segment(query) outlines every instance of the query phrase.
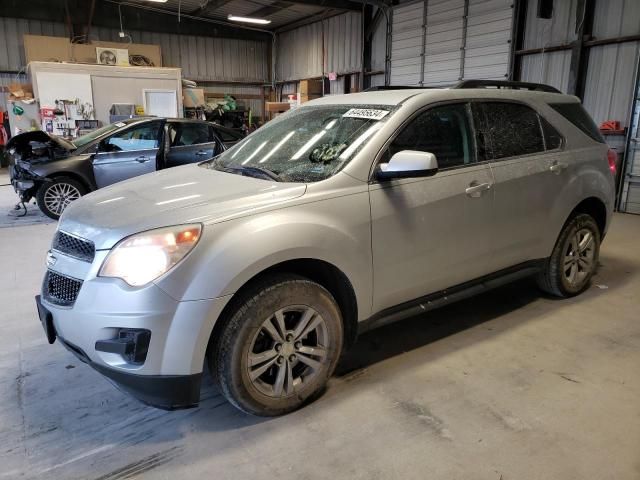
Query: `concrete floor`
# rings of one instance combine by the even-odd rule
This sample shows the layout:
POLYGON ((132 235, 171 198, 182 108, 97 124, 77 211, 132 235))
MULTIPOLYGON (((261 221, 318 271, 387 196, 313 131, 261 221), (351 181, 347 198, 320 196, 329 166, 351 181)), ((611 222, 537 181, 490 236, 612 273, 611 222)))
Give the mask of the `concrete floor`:
POLYGON ((150 479, 275 479, 518 479, 640 479, 640 216, 617 215, 601 254, 601 269, 591 288, 577 299, 555 300, 542 296, 527 280, 444 309, 367 334, 343 360, 324 397, 290 416, 272 419, 253 418, 235 411, 206 380, 200 409, 167 413, 146 407, 127 397, 57 344, 49 347, 37 319, 33 299, 39 288, 46 253, 55 224, 0 229, 0 478, 111 479, 139 478, 150 479))

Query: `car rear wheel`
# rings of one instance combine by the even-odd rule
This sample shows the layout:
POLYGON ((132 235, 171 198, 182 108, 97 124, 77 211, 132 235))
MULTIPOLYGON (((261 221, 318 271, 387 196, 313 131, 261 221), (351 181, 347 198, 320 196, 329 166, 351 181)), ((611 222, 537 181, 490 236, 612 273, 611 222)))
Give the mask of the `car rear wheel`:
POLYGON ((209 359, 210 370, 226 398, 238 408, 248 413, 261 416, 274 416, 291 412, 317 396, 322 392, 337 363, 342 348, 343 336, 342 320, 338 305, 330 293, 320 285, 302 277, 291 275, 273 276, 248 293, 223 326, 222 330, 213 341, 209 359))
POLYGON ((600 242, 600 231, 593 217, 587 214, 580 214, 567 221, 557 241, 551 256, 547 261, 545 267, 538 277, 538 285, 546 292, 559 297, 568 297, 576 295, 588 288, 590 281, 596 270, 599 256, 600 242))
POLYGON ((86 193, 86 188, 78 181, 69 177, 61 176, 63 177, 55 177, 43 183, 36 194, 36 198, 38 206, 43 213, 49 217, 56 220, 60 217, 66 207, 72 202, 78 199, 86 193))

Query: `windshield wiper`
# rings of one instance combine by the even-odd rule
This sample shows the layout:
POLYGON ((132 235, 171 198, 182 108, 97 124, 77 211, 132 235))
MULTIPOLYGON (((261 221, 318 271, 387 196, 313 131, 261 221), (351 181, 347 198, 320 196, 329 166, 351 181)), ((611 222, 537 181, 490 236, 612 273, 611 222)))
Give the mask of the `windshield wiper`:
POLYGON ((282 178, 274 172, 268 169, 262 167, 250 166, 239 166, 237 167, 226 167, 232 170, 237 170, 237 171, 257 174, 263 177, 265 176, 274 181, 281 182, 282 178))
POLYGON ((205 163, 217 170, 224 171, 231 173, 246 174, 253 177, 260 178, 266 177, 271 180, 279 182, 284 181, 278 174, 266 168, 254 166, 238 165, 231 166, 227 165, 223 165, 220 158, 216 158, 205 163))

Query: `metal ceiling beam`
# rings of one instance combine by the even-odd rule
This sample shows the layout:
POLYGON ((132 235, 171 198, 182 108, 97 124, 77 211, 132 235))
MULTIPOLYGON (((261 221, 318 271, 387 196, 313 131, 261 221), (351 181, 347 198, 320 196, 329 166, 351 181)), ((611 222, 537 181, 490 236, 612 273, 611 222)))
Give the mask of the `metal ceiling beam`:
POLYGON ((346 11, 360 11, 362 6, 360 1, 356 0, 290 0, 290 3, 318 7, 328 9, 336 9, 346 11))
POLYGON ((344 13, 344 10, 327 9, 329 10, 326 10, 280 26, 275 31, 275 33, 281 33, 313 23, 339 15, 344 13))
POLYGON ((252 17, 263 18, 268 17, 272 15, 290 7, 294 5, 291 1, 276 1, 270 5, 264 6, 254 11, 250 12, 247 16, 252 17))
POLYGON ((189 15, 199 16, 204 15, 215 12, 219 8, 233 0, 207 0, 202 3, 200 7, 190 12, 189 11, 189 15))

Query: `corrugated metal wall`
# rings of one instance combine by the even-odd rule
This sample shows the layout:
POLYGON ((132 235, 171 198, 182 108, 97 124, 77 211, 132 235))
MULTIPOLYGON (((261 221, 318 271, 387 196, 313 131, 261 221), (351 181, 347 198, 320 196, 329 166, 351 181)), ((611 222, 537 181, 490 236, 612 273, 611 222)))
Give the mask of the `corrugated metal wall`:
MULTIPOLYGON (((599 46, 590 48, 583 103, 596 122, 600 123, 606 120, 619 120, 624 126, 628 125, 633 86, 632 84, 640 42, 628 42, 622 44, 599 46)), ((526 22, 524 48, 540 48, 571 43, 575 38, 577 0, 554 1, 553 17, 549 19, 536 18, 537 1, 529 1, 526 22)), ((630 35, 640 34, 640 0, 596 0, 593 30, 593 38, 601 39, 630 35)), ((522 60, 521 80, 550 84, 563 91, 567 91, 569 74, 571 50, 524 56, 522 60)))
POLYGON ((392 25, 391 84, 418 85, 422 84, 432 86, 454 83, 463 78, 490 79, 504 79, 508 72, 513 9, 510 0, 430 0, 400 5, 394 8, 392 25))
POLYGON ((362 41, 361 14, 356 12, 349 12, 291 30, 277 35, 276 48, 276 81, 283 82, 318 77, 324 73, 333 72, 340 74, 352 73, 360 70, 362 62, 362 41), (325 57, 323 66, 323 35, 325 57))
MULTIPOLYGON (((634 86, 633 82, 640 42, 628 42, 623 44, 599 46, 590 49, 585 89, 584 105, 598 123, 608 120, 619 120, 623 125, 628 126, 634 86)), ((598 39, 640 34, 640 0, 597 0, 595 7, 593 34, 598 39)))
MULTIPOLYGON (((386 40, 387 20, 384 14, 376 27, 372 35, 371 44, 371 69, 374 71, 384 71, 385 67, 386 49, 386 40)), ((382 85, 384 85, 384 77, 383 79, 382 85)))
MULTIPOLYGON (((269 43, 260 41, 180 35, 139 31, 127 31, 135 43, 157 44, 161 46, 164 66, 182 67, 184 77, 199 81, 217 81, 265 83, 269 81, 269 43)), ((65 24, 59 23, 7 18, 0 18, 0 71, 17 71, 25 67, 23 40, 23 34, 59 36, 66 37, 65 24)), ((117 29, 94 27, 91 36, 93 40, 119 41, 117 29)))
MULTIPOLYGON (((575 20, 577 0, 554 1, 553 15, 551 19, 542 19, 536 17, 537 5, 536 0, 528 1, 528 8, 526 15, 524 49, 535 48, 542 48, 554 45, 567 44, 575 40, 575 20)), ((570 51, 557 51, 525 56, 522 60, 521 73, 521 80, 549 84, 565 92, 568 85, 570 59, 570 51)))

